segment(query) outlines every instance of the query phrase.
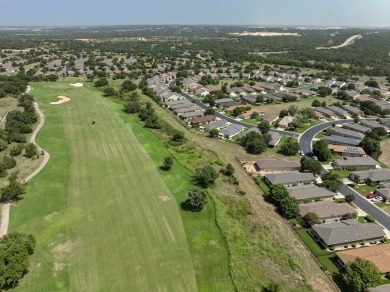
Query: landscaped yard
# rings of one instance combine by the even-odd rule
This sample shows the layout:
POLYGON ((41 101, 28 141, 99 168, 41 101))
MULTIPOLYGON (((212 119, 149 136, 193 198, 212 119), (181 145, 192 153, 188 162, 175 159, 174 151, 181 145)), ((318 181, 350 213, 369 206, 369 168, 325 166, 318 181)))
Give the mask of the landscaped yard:
POLYGON ((349 175, 351 171, 347 170, 336 170, 334 169, 329 172, 334 173, 335 173, 339 175, 341 179, 347 178, 349 175))
POLYGON ((359 185, 355 187, 352 188, 363 196, 366 197, 370 194, 370 193, 375 191, 376 189, 376 187, 368 186, 370 185, 362 184, 364 185, 359 185))
POLYGON ((381 202, 377 202, 379 203, 375 203, 375 205, 382 209, 384 211, 388 214, 390 215, 390 205, 389 203, 381 202))
POLYGON ((51 159, 42 172, 29 183, 25 198, 11 208, 10 229, 33 234, 37 237, 36 253, 32 256, 30 270, 17 289, 27 291, 81 290, 86 291, 153 291, 160 290, 183 291, 203 289, 234 291, 229 274, 228 257, 225 242, 215 222, 215 211, 211 198, 206 209, 200 214, 183 212, 179 207, 191 185, 191 172, 176 164, 172 173, 162 173, 158 168, 167 152, 158 138, 121 112, 121 106, 103 98, 90 84, 85 83, 83 88, 72 88, 68 82, 51 83, 34 83, 32 93, 39 102, 46 117, 46 124, 38 136, 38 143, 50 153, 51 159), (58 94, 70 97, 70 102, 54 106, 48 103, 57 100, 58 94), (96 121, 96 125, 91 125, 92 120, 96 121))
POLYGON ((316 120, 311 120, 309 123, 301 125, 303 126, 301 127, 296 129, 295 132, 299 133, 303 133, 304 132, 310 128, 319 124, 323 122, 316 120))

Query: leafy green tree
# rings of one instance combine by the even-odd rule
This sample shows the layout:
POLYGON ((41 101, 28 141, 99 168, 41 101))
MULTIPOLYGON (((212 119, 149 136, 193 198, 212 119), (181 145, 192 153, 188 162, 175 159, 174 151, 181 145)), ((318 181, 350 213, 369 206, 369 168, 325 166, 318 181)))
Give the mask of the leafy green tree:
POLYGON ((349 194, 345 196, 345 200, 348 204, 349 203, 353 202, 355 198, 354 195, 350 194, 349 194))
POLYGON ((321 101, 318 100, 318 99, 314 99, 316 100, 313 100, 312 105, 312 107, 321 107, 321 101))
POLYGON ((293 156, 297 154, 300 148, 299 144, 295 139, 289 138, 288 139, 288 140, 284 142, 281 146, 278 152, 286 156, 293 156))
POLYGON ((16 201, 22 198, 22 195, 25 194, 25 187, 21 183, 17 181, 16 176, 17 175, 11 175, 8 180, 8 185, 2 188, 1 191, 1 201, 4 202, 16 201))
POLYGON ((324 87, 323 86, 319 87, 318 91, 318 95, 321 97, 325 97, 329 95, 331 95, 332 91, 332 89, 328 87, 324 87))
POLYGON ((313 225, 321 223, 321 221, 318 214, 312 212, 308 212, 305 216, 302 217, 303 223, 304 221, 305 226, 310 227, 313 225))
POLYGON ((207 202, 207 191, 198 189, 199 188, 191 188, 188 193, 188 197, 187 202, 193 211, 200 211, 203 209, 207 202))
POLYGON ((270 188, 270 192, 269 192, 268 196, 271 202, 276 205, 279 205, 282 200, 289 196, 289 194, 287 190, 283 185, 277 184, 276 185, 272 185, 270 188))
POLYGON ((307 158, 303 158, 301 161, 301 170, 304 171, 308 171, 314 174, 315 175, 320 175, 322 170, 322 166, 321 163, 312 159, 307 158))
POLYGON ((339 175, 335 173, 330 173, 330 172, 323 175, 322 176, 323 185, 330 190, 330 191, 335 192, 339 191, 342 185, 342 182, 339 175))
POLYGON ((295 116, 298 111, 298 107, 294 105, 291 105, 290 107, 289 105, 288 112, 290 115, 291 116, 295 116))
POLYGON ((224 174, 227 176, 232 176, 234 174, 235 170, 232 164, 231 165, 230 163, 226 165, 225 169, 223 169, 222 173, 223 171, 223 175, 224 174))
POLYGON ((331 159, 332 155, 330 150, 329 150, 327 142, 323 140, 318 140, 313 143, 313 152, 315 156, 317 156, 319 161, 327 161, 331 159))
POLYGON ((261 133, 264 134, 269 132, 270 128, 271 127, 269 122, 264 120, 262 120, 258 125, 258 127, 261 133))
POLYGON ((4 156, 2 160, 2 165, 3 165, 5 169, 11 169, 15 167, 16 165, 16 160, 13 158, 8 156, 4 156))
POLYGON ((173 158, 170 156, 168 156, 164 158, 164 160, 162 168, 167 171, 171 169, 173 165, 173 158))
POLYGON ((357 292, 363 292, 367 291, 367 288, 374 287, 380 285, 382 281, 382 277, 379 270, 371 261, 360 258, 355 258, 357 259, 347 264, 345 270, 345 280, 350 291, 357 292))
POLYGON ((279 118, 281 118, 285 117, 289 115, 289 113, 286 109, 282 109, 279 114, 279 118))
POLYGON ((364 85, 371 87, 379 88, 379 85, 377 81, 371 78, 371 79, 365 82, 364 85))
POLYGON ((209 132, 209 136, 213 138, 218 137, 219 133, 219 130, 217 129, 211 129, 209 132))
POLYGON ((109 96, 114 96, 116 93, 115 89, 111 86, 105 86, 103 90, 104 96, 111 97, 109 96))
POLYGON ((184 133, 181 131, 175 131, 172 137, 172 141, 179 142, 177 143, 182 143, 184 141, 185 137, 184 133))
POLYGON ((381 149, 380 143, 378 140, 365 136, 367 137, 363 138, 362 143, 361 142, 362 147, 366 153, 375 159, 378 159, 382 152, 381 149))
POLYGON ((215 181, 218 177, 219 176, 217 171, 212 167, 212 166, 208 165, 202 168, 198 168, 196 171, 195 178, 196 181, 200 186, 207 187, 215 182, 215 181))
POLYGON ((26 145, 25 150, 25 157, 30 158, 31 158, 36 155, 37 155, 37 149, 36 145, 32 144, 34 143, 30 143, 26 145))
POLYGON ((264 292, 281 292, 282 290, 280 284, 277 283, 273 281, 267 286, 263 287, 261 291, 264 292))
POLYGON ((29 256, 34 252, 36 242, 34 237, 31 235, 27 235, 17 232, 13 232, 6 235, 0 239, 0 285, 1 289, 6 289, 13 288, 17 286, 19 281, 27 272, 30 264, 29 260, 29 256))
POLYGON ((24 145, 22 144, 17 144, 17 145, 13 147, 10 151, 10 156, 12 157, 19 156, 22 152, 24 148, 24 145))
POLYGON ((96 81, 95 82, 95 87, 99 87, 108 86, 108 80, 105 78, 101 78, 96 81))
POLYGON ((141 107, 141 105, 139 101, 130 101, 125 104, 124 105, 124 112, 129 113, 138 113, 140 111, 141 107))
POLYGON ((281 200, 279 204, 278 209, 284 218, 288 219, 292 219, 298 217, 300 213, 299 208, 299 204, 298 200, 293 197, 289 196, 287 196, 287 197, 281 200))
POLYGON ((4 151, 8 146, 8 142, 2 139, 0 139, 0 152, 4 151))
POLYGON ((215 114, 215 110, 212 108, 210 107, 206 109, 205 114, 206 115, 214 115, 215 114))
POLYGON ((130 80, 126 80, 122 83, 121 87, 121 91, 126 92, 128 92, 133 91, 137 89, 137 85, 131 81, 130 80))

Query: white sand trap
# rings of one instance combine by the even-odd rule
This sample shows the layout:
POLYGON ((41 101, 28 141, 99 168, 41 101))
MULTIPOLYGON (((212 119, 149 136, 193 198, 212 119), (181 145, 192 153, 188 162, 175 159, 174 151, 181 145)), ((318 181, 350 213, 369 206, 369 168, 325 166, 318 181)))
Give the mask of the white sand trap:
POLYGON ((83 83, 76 83, 74 84, 70 84, 70 86, 77 87, 83 87, 83 83))
POLYGON ((58 96, 59 100, 60 101, 54 102, 50 102, 50 104, 56 105, 64 103, 70 101, 70 98, 66 96, 58 96))

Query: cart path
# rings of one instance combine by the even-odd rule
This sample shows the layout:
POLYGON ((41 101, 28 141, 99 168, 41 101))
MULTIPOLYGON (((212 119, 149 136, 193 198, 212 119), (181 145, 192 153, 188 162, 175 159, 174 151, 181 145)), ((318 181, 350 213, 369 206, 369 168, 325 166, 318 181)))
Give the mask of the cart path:
MULTIPOLYGON (((43 126, 45 122, 45 116, 39 108, 38 102, 34 102, 34 107, 39 116, 39 123, 33 133, 30 139, 30 142, 37 146, 38 154, 39 152, 39 156, 42 150, 46 153, 42 157, 39 167, 32 173, 23 180, 24 185, 26 183, 39 173, 45 166, 49 160, 50 156, 47 152, 36 143, 36 137, 38 133, 43 126)), ((10 210, 10 203, 5 203, 2 208, 2 212, 0 230, 0 238, 7 234, 8 230, 10 210)), ((26 92, 27 95, 30 91, 32 87, 28 86, 26 92)))

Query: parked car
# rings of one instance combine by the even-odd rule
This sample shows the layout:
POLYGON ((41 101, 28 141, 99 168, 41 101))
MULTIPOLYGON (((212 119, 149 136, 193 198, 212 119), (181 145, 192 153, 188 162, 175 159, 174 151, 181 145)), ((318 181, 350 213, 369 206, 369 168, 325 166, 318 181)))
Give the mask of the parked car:
POLYGON ((312 156, 312 159, 316 161, 318 161, 318 157, 316 156, 312 156))

